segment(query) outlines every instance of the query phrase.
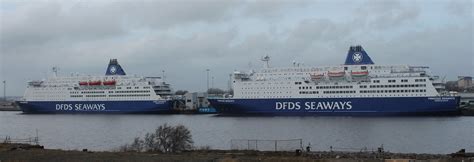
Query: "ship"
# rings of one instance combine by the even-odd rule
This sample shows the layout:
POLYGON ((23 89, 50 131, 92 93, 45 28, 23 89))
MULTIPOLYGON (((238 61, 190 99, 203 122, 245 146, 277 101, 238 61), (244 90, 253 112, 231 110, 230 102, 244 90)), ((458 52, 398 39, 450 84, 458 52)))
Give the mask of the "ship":
POLYGON ((143 77, 126 75, 124 70, 116 59, 111 59, 107 68, 105 75, 96 76, 84 75, 57 76, 57 68, 53 68, 54 75, 43 80, 28 81, 26 90, 22 99, 16 102, 24 113, 83 113, 87 114, 92 113, 99 113, 103 114, 114 113, 141 113, 145 114, 152 113, 167 113, 171 112, 171 98, 162 96, 163 92, 170 91, 169 84, 165 83, 161 77, 143 77))
POLYGON ((293 62, 293 66, 282 68, 269 67, 270 56, 263 57, 264 67, 258 70, 242 71, 234 71, 232 78, 233 95, 229 97, 208 98, 212 106, 222 115, 287 115, 340 116, 400 116, 423 115, 455 115, 459 114, 458 106, 460 97, 445 92, 437 91, 439 77, 432 75, 428 66, 393 65, 379 65, 374 63, 362 46, 358 45, 349 48, 344 64, 335 66, 324 66, 306 67, 293 62))

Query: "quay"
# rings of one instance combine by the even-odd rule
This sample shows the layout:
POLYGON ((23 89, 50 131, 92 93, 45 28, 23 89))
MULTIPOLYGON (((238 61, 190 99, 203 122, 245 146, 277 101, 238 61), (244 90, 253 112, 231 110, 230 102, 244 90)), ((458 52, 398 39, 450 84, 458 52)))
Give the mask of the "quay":
POLYGON ((474 116, 474 93, 458 93, 459 96, 461 96, 459 108, 461 112, 462 115, 469 116, 474 116))
POLYGON ((14 104, 16 103, 12 101, 0 101, 0 111, 20 111, 20 107, 19 109, 18 105, 14 104))

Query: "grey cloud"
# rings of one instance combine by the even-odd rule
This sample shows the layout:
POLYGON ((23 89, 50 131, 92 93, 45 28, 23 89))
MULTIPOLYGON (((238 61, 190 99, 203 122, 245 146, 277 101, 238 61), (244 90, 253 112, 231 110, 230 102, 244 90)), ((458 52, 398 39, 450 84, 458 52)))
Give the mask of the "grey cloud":
POLYGON ((452 25, 437 29, 428 29, 421 31, 411 31, 401 34, 393 39, 387 40, 380 38, 369 40, 365 43, 371 48, 365 48, 372 53, 372 58, 376 63, 383 64, 400 64, 417 65, 430 66, 434 73, 442 76, 446 75, 448 79, 452 79, 460 75, 474 75, 474 56, 473 37, 469 34, 473 34, 472 25, 468 23, 462 25, 452 25))
POLYGON ((260 17, 266 19, 270 19, 281 18, 281 16, 284 16, 286 12, 290 9, 294 9, 298 7, 303 7, 311 2, 312 1, 306 0, 258 0, 254 1, 247 1, 247 3, 244 8, 244 15, 251 17, 260 17))
POLYGON ((473 18, 473 1, 471 0, 457 0, 455 1, 450 1, 448 5, 446 5, 446 9, 452 14, 459 16, 468 17, 473 18))
MULTIPOLYGON (((42 5, 46 9, 34 9, 22 12, 32 23, 22 19, 8 18, 8 21, 2 21, 1 40, 11 44, 15 40, 32 40, 29 44, 18 43, 11 47, 2 47, 0 61, 3 71, 1 77, 16 80, 10 85, 18 90, 15 95, 20 95, 24 89, 26 80, 43 78, 46 70, 55 65, 60 66, 65 73, 79 71, 86 74, 103 74, 108 59, 117 58, 128 74, 151 75, 161 75, 161 70, 165 70, 167 78, 175 89, 186 89, 192 91, 203 90, 206 82, 205 69, 211 69, 211 75, 216 78, 215 85, 222 88, 226 87, 228 76, 233 70, 247 70, 250 62, 255 69, 261 67, 260 57, 267 54, 272 57, 271 66, 291 66, 292 59, 308 65, 334 65, 343 63, 349 44, 362 44, 377 64, 424 64, 432 67, 438 73, 448 73, 462 69, 473 69, 472 21, 442 28, 428 28, 417 31, 403 31, 394 37, 386 37, 383 32, 389 32, 408 22, 419 22, 418 18, 405 15, 405 10, 413 10, 411 15, 417 15, 418 7, 395 2, 387 4, 376 4, 365 7, 378 11, 369 12, 365 15, 357 15, 346 21, 335 21, 328 14, 327 18, 304 18, 289 26, 272 25, 270 31, 253 31, 247 34, 237 26, 225 27, 219 25, 241 18, 254 18, 263 22, 279 20, 273 15, 283 15, 295 6, 291 2, 269 5, 270 8, 260 14, 258 8, 265 10, 266 1, 260 2, 211 1, 209 5, 203 1, 179 1, 169 4, 159 1, 142 1, 138 3, 130 1, 118 1, 111 4, 102 5, 92 4, 78 4, 66 10, 62 7, 42 5), (207 29, 200 30, 191 26, 198 24, 207 29), (7 32, 16 32, 16 35, 5 35, 7 32), (262 2, 260 6, 247 6, 262 2), (96 24, 87 24, 102 20, 96 24), (96 13, 103 9, 103 14, 96 13), (381 31, 382 26, 389 26, 381 31), (377 30, 381 32, 372 35, 377 30)), ((453 77, 458 74, 448 74, 453 77)))
POLYGON ((328 19, 308 19, 301 21, 289 34, 288 32, 288 37, 282 45, 284 46, 282 50, 285 54, 291 53, 295 58, 300 57, 306 55, 311 55, 315 56, 317 54, 330 52, 328 51, 321 51, 321 49, 332 49, 333 45, 339 42, 343 42, 348 39, 349 39, 353 31, 358 30, 352 27, 345 22, 341 23, 336 23, 328 19))
POLYGON ((108 37, 123 34, 124 31, 118 20, 112 14, 114 8, 73 8, 66 12, 59 3, 51 2, 37 2, 21 7, 14 13, 6 13, 1 15, 2 18, 0 32, 2 33, 1 46, 1 51, 11 50, 22 46, 35 45, 39 45, 47 43, 51 41, 69 41, 76 42, 80 40, 103 39, 103 37, 108 37))
POLYGON ((174 26, 182 24, 184 25, 197 22, 212 22, 221 21, 228 17, 230 12, 230 8, 237 4, 236 1, 231 0, 225 1, 212 0, 200 1, 180 1, 123 1, 109 2, 105 4, 99 4, 88 2, 81 2, 71 5, 67 9, 64 4, 56 2, 38 2, 22 6, 18 6, 18 10, 0 15, 2 19, 1 24, 0 33, 2 33, 1 44, 1 51, 10 50, 22 46, 43 44, 52 41, 67 41, 73 43, 80 41, 86 41, 102 39, 118 38, 122 37, 132 30, 147 28, 158 29, 167 29, 174 26))
POLYGON ((223 1, 219 0, 200 0, 196 1, 184 0, 179 0, 177 1, 134 1, 122 2, 118 4, 128 13, 125 15, 127 22, 141 27, 146 26, 151 28, 166 29, 177 25, 201 22, 209 23, 223 21, 231 17, 232 9, 241 4, 236 0, 227 0, 223 1))
POLYGON ((356 18, 355 20, 359 22, 363 22, 370 28, 374 28, 380 30, 384 30, 394 28, 408 23, 415 20, 419 15, 421 9, 419 7, 415 2, 401 3, 400 1, 392 0, 384 0, 380 1, 368 1, 364 4, 354 11, 356 18))

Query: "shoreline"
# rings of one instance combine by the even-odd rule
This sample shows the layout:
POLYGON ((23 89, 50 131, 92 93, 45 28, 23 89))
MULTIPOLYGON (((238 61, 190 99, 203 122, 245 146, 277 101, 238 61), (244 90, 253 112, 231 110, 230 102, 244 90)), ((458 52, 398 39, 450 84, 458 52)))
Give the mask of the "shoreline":
POLYGON ((436 161, 440 162, 449 161, 470 161, 474 160, 474 153, 459 152, 451 154, 427 154, 405 153, 375 152, 345 152, 323 151, 315 151, 307 152, 297 151, 289 152, 283 151, 279 152, 269 151, 251 151, 221 150, 195 150, 176 153, 142 152, 111 152, 107 151, 99 152, 89 151, 85 149, 81 151, 75 150, 70 150, 48 149, 40 145, 35 145, 11 143, 0 143, 0 161, 91 161, 95 161, 99 160, 104 161, 270 161, 307 161, 324 162, 355 161, 359 162, 386 161, 436 161))

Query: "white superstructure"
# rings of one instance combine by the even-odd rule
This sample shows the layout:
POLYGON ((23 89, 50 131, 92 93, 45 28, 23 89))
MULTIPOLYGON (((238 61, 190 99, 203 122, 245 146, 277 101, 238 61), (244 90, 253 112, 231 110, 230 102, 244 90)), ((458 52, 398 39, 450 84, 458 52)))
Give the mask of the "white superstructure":
MULTIPOLYGON (((355 50, 349 52, 349 63, 338 66, 302 67, 296 64, 292 67, 282 68, 271 68, 268 66, 269 56, 261 61, 265 61, 264 68, 257 71, 244 72, 240 71, 235 71, 233 75, 233 86, 234 94, 233 98, 255 99, 260 98, 347 98, 370 97, 409 97, 432 96, 441 96, 433 85, 433 81, 439 83, 439 77, 432 77, 428 67, 420 66, 396 65, 384 66, 386 65, 374 65, 364 50, 360 47, 350 47, 355 50), (356 64, 352 62, 362 62, 363 58, 368 59, 368 63, 362 64, 356 64)), ((435 85, 440 87, 440 84, 435 85)), ((442 87, 437 88, 442 89, 442 87)))
POLYGON ((145 77, 123 76, 118 75, 116 76, 87 76, 51 77, 44 81, 29 81, 23 98, 27 101, 102 101, 131 100, 158 100, 163 98, 155 92, 154 87, 162 85, 163 81, 158 77, 149 78, 145 77), (100 82, 100 85, 80 85, 80 83, 94 83, 100 82), (115 81, 115 83, 110 85, 103 85, 108 81, 110 82, 115 81))

